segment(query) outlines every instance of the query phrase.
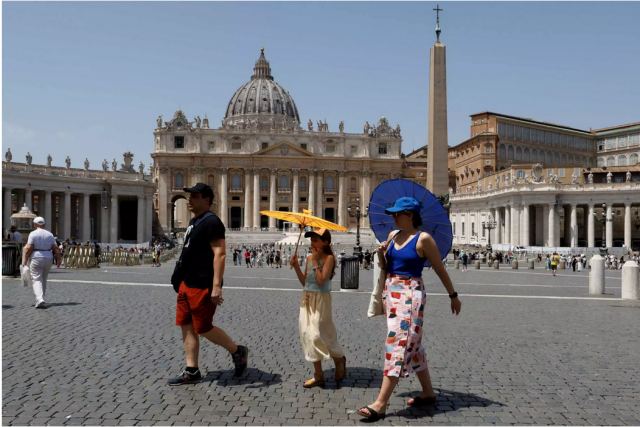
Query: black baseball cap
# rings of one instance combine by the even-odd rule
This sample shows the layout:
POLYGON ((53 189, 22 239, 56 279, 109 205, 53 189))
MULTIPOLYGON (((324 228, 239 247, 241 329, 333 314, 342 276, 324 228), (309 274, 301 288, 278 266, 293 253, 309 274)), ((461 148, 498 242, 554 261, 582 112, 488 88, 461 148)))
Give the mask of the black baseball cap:
POLYGON ((188 193, 200 193, 204 198, 208 198, 212 201, 213 201, 214 195, 212 188, 208 185, 203 183, 196 183, 193 187, 187 188, 183 188, 184 191, 188 193))

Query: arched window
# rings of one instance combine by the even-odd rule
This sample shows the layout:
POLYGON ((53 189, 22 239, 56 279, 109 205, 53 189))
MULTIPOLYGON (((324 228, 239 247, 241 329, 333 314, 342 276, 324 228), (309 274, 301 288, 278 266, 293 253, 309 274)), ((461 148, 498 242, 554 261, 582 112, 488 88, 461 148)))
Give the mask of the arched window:
POLYGON ((238 173, 233 173, 231 177, 231 190, 239 191, 242 190, 242 178, 240 174, 238 173))
POLYGON ((598 157, 597 160, 597 167, 602 167, 606 166, 606 163, 605 158, 601 157, 598 157))
POLYGON ((630 165, 634 165, 638 163, 638 155, 634 153, 629 156, 629 160, 628 164, 630 165))
POLYGON ((506 160, 507 155, 506 154, 506 149, 505 145, 500 145, 499 148, 498 152, 499 154, 499 160, 506 160))
POLYGON ((207 184, 213 188, 215 184, 215 176, 213 175, 208 175, 207 180, 207 184))
POLYGON ((270 184, 270 180, 268 176, 261 176, 260 179, 260 190, 263 191, 269 191, 270 184))
POLYGON ((327 191, 335 191, 335 180, 334 176, 330 175, 327 175, 325 179, 325 187, 327 191))
POLYGON ((625 155, 619 155, 617 165, 620 166, 626 166, 627 164, 627 159, 625 155))
POLYGON ((280 175, 278 178, 278 189, 290 189, 290 180, 288 175, 280 175))
POLYGON ((305 176, 300 176, 299 179, 299 186, 300 190, 305 191, 307 190, 307 177, 305 176))
POLYGON ((507 160, 509 160, 513 161, 514 159, 514 150, 513 146, 509 146, 507 150, 507 160))
POLYGON ((184 188, 184 177, 182 173, 180 172, 179 172, 175 174, 174 179, 174 188, 176 188, 180 189, 184 188))
POLYGON ((493 152, 493 148, 491 144, 490 143, 486 143, 484 146, 485 150, 484 149, 485 153, 491 153, 493 152))
POLYGON ((607 158, 607 166, 616 166, 615 162, 615 158, 612 156, 611 156, 607 158))
POLYGON ((531 154, 529 148, 525 148, 523 152, 523 160, 526 162, 530 162, 531 160, 531 154))
POLYGON ((351 177, 350 180, 350 191, 353 192, 357 191, 357 180, 355 177, 351 177))
POLYGON ((522 160, 522 149, 521 147, 517 147, 515 151, 515 160, 520 161, 522 160))

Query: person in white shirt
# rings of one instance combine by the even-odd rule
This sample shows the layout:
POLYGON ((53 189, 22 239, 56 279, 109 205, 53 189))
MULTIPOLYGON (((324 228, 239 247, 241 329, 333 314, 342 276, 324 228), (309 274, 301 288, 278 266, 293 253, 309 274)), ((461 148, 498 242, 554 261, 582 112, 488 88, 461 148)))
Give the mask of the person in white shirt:
POLYGON ((39 309, 47 308, 44 298, 45 298, 47 277, 54 260, 59 268, 61 261, 61 255, 53 234, 44 229, 45 221, 43 217, 36 217, 33 221, 35 230, 30 233, 22 254, 22 265, 28 265, 32 279, 34 292, 36 300, 35 307, 39 309))

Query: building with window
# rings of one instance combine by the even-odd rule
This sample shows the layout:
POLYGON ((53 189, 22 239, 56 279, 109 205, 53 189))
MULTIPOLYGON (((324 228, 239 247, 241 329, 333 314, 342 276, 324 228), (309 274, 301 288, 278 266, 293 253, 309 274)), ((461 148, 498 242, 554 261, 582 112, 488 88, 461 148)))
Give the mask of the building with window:
MULTIPOLYGON (((208 183, 215 190, 213 209, 228 228, 249 230, 278 228, 283 224, 259 214, 259 210, 301 211, 309 208, 317 215, 349 227, 355 227, 355 218, 349 217, 347 208, 358 203, 365 207, 375 186, 385 179, 401 176, 406 163, 401 154, 402 139, 399 126, 392 127, 384 116, 372 124, 365 122, 362 133, 347 133, 341 121, 337 130, 330 130, 328 122, 308 120, 303 129, 297 107, 291 95, 272 76, 270 67, 263 50, 254 66, 252 78, 232 94, 220 127, 211 128, 207 117, 188 120, 183 111, 176 111, 171 120, 165 121, 159 116, 154 134, 154 180, 157 186, 157 211, 160 224, 165 232, 186 228, 190 216, 182 188, 198 182, 208 183)), ((367 218, 362 218, 360 226, 368 226, 367 218)), ((409 175, 418 178, 419 172, 412 171, 409 175)))
POLYGON ((454 226, 454 243, 485 246, 489 243, 510 246, 566 247, 570 248, 619 247, 640 250, 640 123, 636 123, 588 131, 495 113, 485 112, 471 115, 471 138, 449 149, 449 162, 451 190, 451 219, 454 226), (493 224, 495 228, 487 229, 487 224, 493 224))

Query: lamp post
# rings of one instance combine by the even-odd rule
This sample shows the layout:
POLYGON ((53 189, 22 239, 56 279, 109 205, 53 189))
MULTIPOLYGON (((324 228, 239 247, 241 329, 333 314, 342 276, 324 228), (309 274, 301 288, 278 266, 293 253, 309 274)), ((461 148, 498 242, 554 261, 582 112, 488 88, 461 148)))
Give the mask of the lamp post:
MULTIPOLYGON (((608 220, 613 221, 613 219, 608 219, 606 214, 607 204, 602 202, 602 208, 603 210, 600 216, 595 212, 593 213, 595 220, 599 222, 602 226, 602 244, 600 250, 601 255, 607 255, 608 251, 606 244, 606 224, 608 220)), ((612 217, 616 214, 612 210, 612 217)))
POLYGON ((490 252, 492 248, 490 238, 491 234, 491 230, 496 228, 497 226, 497 222, 490 216, 488 220, 482 222, 482 226, 483 230, 489 230, 488 237, 487 251, 489 251, 490 252))
POLYGON ((368 216, 368 206, 363 213, 360 204, 360 199, 361 198, 357 197, 354 205, 350 205, 346 208, 350 217, 356 217, 356 245, 354 248, 354 254, 359 254, 363 251, 360 245, 360 218, 368 216))

